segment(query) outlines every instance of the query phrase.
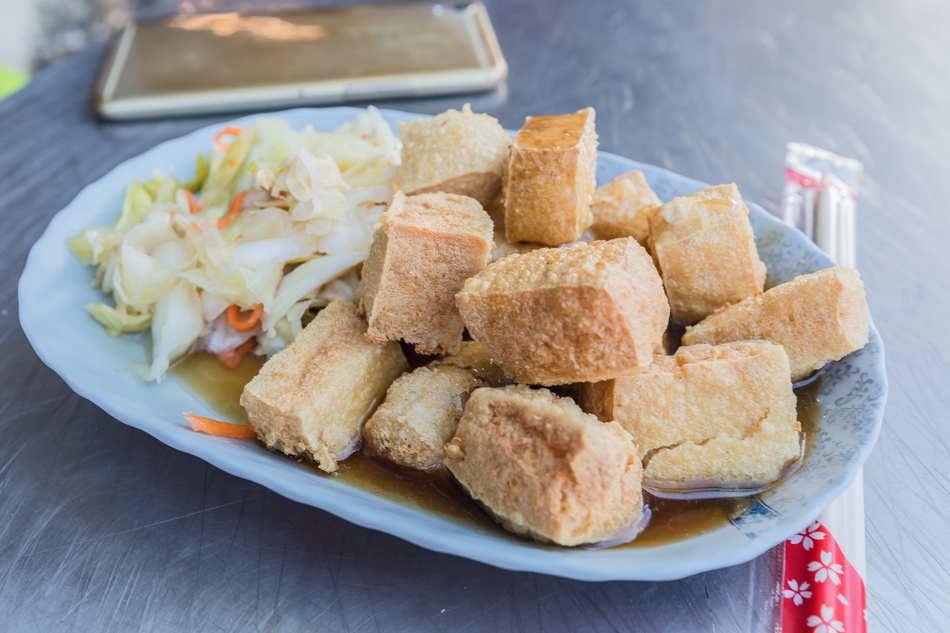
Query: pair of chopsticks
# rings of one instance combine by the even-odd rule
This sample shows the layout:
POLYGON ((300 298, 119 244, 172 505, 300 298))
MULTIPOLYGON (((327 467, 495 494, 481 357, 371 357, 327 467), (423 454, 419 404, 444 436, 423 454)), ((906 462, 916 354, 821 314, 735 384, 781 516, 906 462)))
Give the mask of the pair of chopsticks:
MULTIPOLYGON (((781 605, 779 630, 783 633, 800 633, 816 631, 866 633, 865 606, 866 553, 863 484, 863 470, 859 473, 845 492, 828 506, 815 523, 785 542, 783 570, 779 592, 781 605)), ((784 222, 801 230, 837 264, 856 267, 856 208, 857 191, 863 168, 860 163, 805 144, 789 143, 786 155, 786 182, 782 208, 782 218, 784 222)))
MULTIPOLYGON (((836 264, 856 267, 856 244, 855 201, 851 195, 843 195, 840 187, 828 187, 822 191, 816 211, 815 231, 812 239, 836 264)), ((862 469, 847 490, 820 515, 819 521, 830 530, 848 559, 863 579, 866 579, 866 542, 862 469)))

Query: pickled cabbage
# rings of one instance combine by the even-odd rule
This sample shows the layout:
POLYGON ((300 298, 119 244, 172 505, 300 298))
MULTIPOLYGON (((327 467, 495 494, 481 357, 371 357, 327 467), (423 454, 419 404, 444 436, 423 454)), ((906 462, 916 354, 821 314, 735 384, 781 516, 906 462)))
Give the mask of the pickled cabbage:
POLYGON ((82 264, 97 267, 94 285, 112 296, 115 306, 105 302, 85 306, 90 315, 113 336, 149 328, 151 335, 151 363, 132 370, 145 381, 159 381, 175 361, 196 349, 222 355, 255 338, 257 354, 274 354, 292 341, 313 313, 335 297, 357 297, 357 269, 369 252, 375 223, 390 202, 402 145, 378 111, 371 107, 332 132, 316 132, 310 127, 295 132, 283 119, 263 118, 228 137, 217 138, 196 160, 194 176, 184 181, 156 169, 151 180, 131 182, 112 227, 87 227, 68 240, 68 247, 82 264), (259 324, 249 332, 232 328, 226 313, 233 304, 243 311, 263 306, 259 324))

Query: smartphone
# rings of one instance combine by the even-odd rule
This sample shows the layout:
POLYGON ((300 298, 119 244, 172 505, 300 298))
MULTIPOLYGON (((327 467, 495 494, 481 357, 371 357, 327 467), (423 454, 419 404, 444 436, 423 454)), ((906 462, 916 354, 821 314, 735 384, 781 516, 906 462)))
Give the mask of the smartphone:
POLYGON ((155 21, 132 22, 117 36, 104 58, 92 94, 93 107, 102 117, 115 120, 214 113, 402 97, 418 97, 490 90, 502 83, 508 70, 484 6, 479 2, 446 3, 416 2, 403 4, 364 5, 329 8, 313 8, 275 13, 233 13, 183 14, 155 21))

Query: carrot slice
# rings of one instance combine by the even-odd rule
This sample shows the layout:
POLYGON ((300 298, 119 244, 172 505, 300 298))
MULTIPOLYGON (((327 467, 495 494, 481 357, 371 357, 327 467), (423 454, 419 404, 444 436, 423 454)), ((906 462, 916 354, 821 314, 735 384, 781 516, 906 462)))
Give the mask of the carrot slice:
POLYGON ((237 137, 243 129, 239 127, 225 127, 215 136, 214 141, 223 151, 227 152, 232 144, 222 140, 226 136, 237 137))
POLYGON ((217 227, 219 230, 227 226, 240 216, 242 209, 243 200, 247 192, 243 191, 238 194, 232 201, 227 214, 217 222, 217 227))
POLYGON ((184 189, 184 194, 188 202, 189 210, 191 214, 196 214, 200 212, 200 208, 191 191, 187 189, 184 189))
POLYGON ((253 427, 248 424, 235 424, 212 419, 206 417, 198 416, 190 412, 184 412, 183 416, 190 424, 193 430, 220 437, 243 439, 255 438, 256 434, 253 427))
POLYGON ((252 337, 240 345, 232 349, 217 355, 218 358, 226 368, 231 369, 237 368, 244 356, 254 348, 256 344, 256 340, 252 337))
POLYGON ((236 330, 242 332, 250 331, 256 327, 262 314, 263 308, 263 304, 257 304, 252 310, 250 315, 245 319, 241 319, 241 311, 237 304, 232 304, 227 310, 227 319, 229 324, 236 330))

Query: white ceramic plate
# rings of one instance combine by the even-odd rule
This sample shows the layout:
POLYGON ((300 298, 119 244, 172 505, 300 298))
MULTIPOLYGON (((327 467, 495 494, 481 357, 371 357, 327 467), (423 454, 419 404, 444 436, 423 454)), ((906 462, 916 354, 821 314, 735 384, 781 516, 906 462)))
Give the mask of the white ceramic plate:
MULTIPOLYGON (((144 385, 125 372, 130 363, 146 362, 146 351, 140 340, 110 337, 82 308, 86 303, 103 301, 102 293, 90 287, 94 269, 83 267, 67 249, 66 239, 88 225, 107 225, 117 217, 126 187, 133 179, 148 179, 156 167, 185 180, 191 177, 197 152, 207 150, 221 123, 160 145, 124 163, 82 191, 51 223, 32 249, 19 284, 20 323, 37 354, 77 392, 122 422, 143 430, 168 445, 194 455, 234 475, 252 480, 296 501, 318 507, 361 526, 381 530, 431 550, 458 555, 503 568, 588 580, 667 580, 740 563, 752 559, 813 521, 824 507, 847 487, 868 455, 880 430, 887 389, 882 342, 873 324, 868 346, 828 368, 819 398, 824 410, 813 452, 802 468, 774 492, 767 492, 741 505, 725 526, 687 540, 644 549, 580 550, 545 546, 445 518, 382 498, 313 472, 307 467, 247 441, 221 439, 193 432, 183 421, 182 411, 216 413, 176 380, 144 385)), ((774 284, 832 264, 803 234, 783 226, 754 204, 749 204, 757 245, 774 284)), ((601 151, 598 162, 599 184, 632 169, 642 169, 662 201, 706 187, 703 183, 601 151)), ((277 113, 297 129, 309 124, 325 132, 355 117, 356 109, 342 108, 298 109, 277 113)), ((412 114, 382 111, 391 124, 420 117, 412 114)), ((245 117, 232 123, 247 126, 255 117, 245 117)))

